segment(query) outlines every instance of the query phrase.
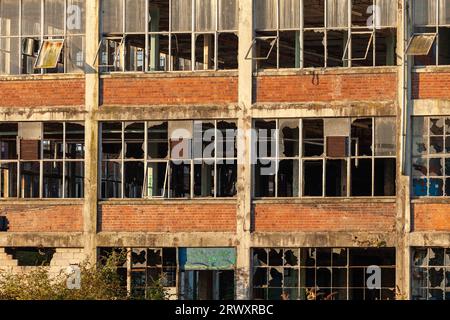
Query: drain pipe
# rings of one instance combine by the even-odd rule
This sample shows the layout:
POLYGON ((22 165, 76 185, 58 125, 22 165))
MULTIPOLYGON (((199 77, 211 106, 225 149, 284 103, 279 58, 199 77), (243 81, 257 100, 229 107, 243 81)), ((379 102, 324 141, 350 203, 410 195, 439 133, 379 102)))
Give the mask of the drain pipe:
POLYGON ((403 13, 403 17, 402 26, 403 30, 402 35, 403 48, 402 67, 402 75, 403 79, 402 84, 402 94, 401 117, 401 146, 400 150, 401 154, 401 174, 404 176, 408 174, 407 157, 407 136, 409 121, 409 108, 408 104, 409 100, 409 84, 410 78, 409 76, 410 72, 409 60, 406 52, 409 36, 408 23, 409 17, 409 13, 408 2, 404 0, 403 13))

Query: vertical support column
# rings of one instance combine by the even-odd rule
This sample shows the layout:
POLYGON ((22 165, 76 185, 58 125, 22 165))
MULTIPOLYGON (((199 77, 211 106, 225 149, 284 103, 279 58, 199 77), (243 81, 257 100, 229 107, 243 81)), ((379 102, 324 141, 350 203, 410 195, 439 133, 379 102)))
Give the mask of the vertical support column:
POLYGON ((410 295, 410 250, 408 240, 408 236, 411 230, 410 183, 409 173, 410 171, 411 138, 410 125, 411 69, 408 59, 405 53, 411 23, 406 0, 399 0, 399 7, 397 15, 397 62, 400 67, 398 70, 398 79, 397 138, 398 142, 397 147, 398 160, 397 163, 397 195, 396 204, 397 212, 396 216, 397 252, 396 258, 397 264, 396 273, 397 285, 401 294, 409 299, 410 295))
POLYGON ((250 254, 251 228, 251 182, 252 178, 251 171, 251 143, 250 130, 252 126, 252 121, 251 112, 253 92, 253 63, 251 59, 246 59, 246 54, 252 43, 253 37, 253 0, 239 0, 239 52, 238 56, 239 68, 238 100, 240 112, 239 110, 238 126, 240 133, 238 137, 238 173, 237 188, 238 192, 237 215, 237 228, 236 232, 238 241, 237 248, 236 283, 236 300, 251 299, 250 289, 251 283, 251 258, 250 254))
POLYGON ((85 105, 86 109, 85 130, 85 194, 83 210, 84 248, 85 254, 91 263, 95 263, 97 258, 96 242, 97 222, 97 215, 98 193, 97 189, 98 179, 98 123, 95 117, 96 112, 99 107, 99 77, 97 68, 94 64, 99 40, 99 0, 93 0, 91 1, 86 1, 86 42, 85 81, 85 105))

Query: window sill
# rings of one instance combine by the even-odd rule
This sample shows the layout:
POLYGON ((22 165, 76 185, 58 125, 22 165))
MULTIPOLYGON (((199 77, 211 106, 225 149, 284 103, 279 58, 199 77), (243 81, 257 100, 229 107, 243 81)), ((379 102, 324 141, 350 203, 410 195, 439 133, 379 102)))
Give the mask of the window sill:
POLYGON ((238 198, 234 197, 235 198, 200 198, 192 199, 188 198, 168 199, 162 199, 158 198, 152 199, 103 199, 99 200, 99 205, 125 205, 129 204, 138 205, 155 205, 159 204, 168 205, 173 204, 175 205, 180 204, 187 205, 210 204, 220 204, 218 203, 236 204, 238 198))
POLYGON ((397 198, 393 197, 332 197, 305 197, 301 198, 295 197, 289 198, 256 198, 252 201, 256 204, 311 204, 344 203, 395 203, 397 198))
POLYGON ((344 67, 322 68, 314 68, 294 69, 296 68, 288 69, 268 69, 254 72, 254 76, 273 76, 302 75, 330 75, 337 74, 335 75, 348 74, 371 74, 390 73, 394 73, 398 71, 399 66, 377 66, 375 67, 344 67))
POLYGON ((194 77, 225 77, 223 76, 232 77, 238 77, 238 70, 206 70, 204 71, 169 71, 147 72, 117 72, 101 73, 100 78, 104 79, 113 78, 130 78, 128 77, 137 78, 171 78, 194 77))
POLYGON ((40 205, 80 205, 84 203, 84 199, 76 198, 63 198, 59 199, 55 198, 50 199, 34 198, 10 198, 6 199, 0 199, 0 204, 3 205, 35 205, 33 204, 40 205))
POLYGON ((411 203, 416 204, 450 204, 450 197, 448 196, 437 196, 435 197, 411 197, 411 203))
POLYGON ((443 65, 441 66, 416 66, 412 68, 412 72, 415 73, 449 73, 450 71, 450 66, 448 65, 443 65))
POLYGON ((32 80, 61 80, 80 79, 84 79, 86 74, 82 73, 60 73, 58 74, 34 74, 12 75, 0 75, 0 81, 16 81, 21 80, 19 81, 32 80))

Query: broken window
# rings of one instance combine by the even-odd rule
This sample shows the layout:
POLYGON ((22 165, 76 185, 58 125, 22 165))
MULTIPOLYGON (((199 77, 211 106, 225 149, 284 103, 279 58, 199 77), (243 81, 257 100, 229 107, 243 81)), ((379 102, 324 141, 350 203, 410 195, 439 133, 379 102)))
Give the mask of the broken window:
POLYGON ((450 117, 413 117, 413 135, 412 158, 412 171, 413 187, 412 194, 415 196, 428 196, 432 197, 439 196, 450 196, 450 128, 450 117))
POLYGON ((254 2, 256 36, 253 45, 258 69, 290 68, 381 66, 397 64, 395 60, 397 5, 396 0, 317 0, 311 1, 289 0, 266 0, 254 2), (271 51, 267 41, 258 41, 262 37, 271 37, 275 46, 271 51))
POLYGON ((80 123, 58 122, 21 122, 19 123, 4 123, 0 125, 0 163, 1 171, 0 182, 2 198, 12 198, 20 196, 22 198, 84 198, 84 125, 80 123))
POLYGON ((160 121, 138 122, 105 122, 101 124, 102 186, 101 194, 103 198, 180 198, 203 197, 233 197, 236 193, 237 165, 236 135, 237 127, 235 121, 226 120, 199 121, 160 121))
POLYGON ((19 266, 36 266, 38 267, 49 266, 55 252, 55 248, 26 248, 28 247, 20 248, 13 248, 5 248, 5 252, 13 258, 11 259, 17 260, 19 266))
POLYGON ((253 248, 252 253, 253 258, 252 285, 253 299, 288 300, 348 300, 352 299, 369 300, 395 300, 395 249, 389 248, 378 249, 350 248, 253 248), (366 281, 371 274, 368 268, 373 265, 379 266, 381 273, 381 286, 377 288, 371 288, 366 281))
POLYGON ((432 248, 412 248, 413 265, 411 267, 412 293, 412 300, 449 300, 450 298, 450 248, 445 248, 434 247, 432 248))
POLYGON ((292 197, 303 196, 307 197, 316 196, 338 197, 357 196, 395 196, 396 156, 395 118, 387 118, 377 117, 371 118, 279 119, 275 120, 255 120, 256 140, 253 145, 257 152, 257 161, 254 167, 255 197, 292 197))
POLYGON ((0 5, 0 74, 12 74, 61 73, 76 73, 84 71, 85 41, 85 0, 24 0, 20 2, 15 0, 1 0, 0 5))
POLYGON ((407 54, 414 57, 414 65, 418 66, 433 65, 450 65, 450 47, 447 40, 450 33, 450 17, 448 9, 449 3, 445 0, 414 0, 412 4, 413 6, 413 35, 411 36, 407 50, 407 54))
POLYGON ((237 69, 237 19, 238 9, 237 0, 142 0, 136 1, 126 0, 103 0, 101 13, 102 27, 102 40, 99 44, 97 62, 102 72, 127 71, 184 71, 230 69, 237 69))

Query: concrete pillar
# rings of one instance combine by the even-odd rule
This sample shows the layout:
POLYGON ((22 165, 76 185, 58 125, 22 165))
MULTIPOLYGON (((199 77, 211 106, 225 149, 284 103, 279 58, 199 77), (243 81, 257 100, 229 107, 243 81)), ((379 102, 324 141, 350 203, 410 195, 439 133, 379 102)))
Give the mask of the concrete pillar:
POLYGON ((399 292, 402 296, 410 297, 410 249, 408 241, 408 235, 411 230, 410 182, 409 174, 411 165, 411 122, 411 67, 407 58, 405 51, 412 22, 408 20, 409 14, 405 15, 407 13, 406 0, 399 0, 399 7, 397 17, 397 62, 400 67, 398 70, 398 82, 397 137, 398 141, 397 148, 398 159, 397 166, 397 197, 396 201, 397 213, 397 220, 396 230, 397 238, 396 275, 399 292))
POLYGON ((252 60, 246 59, 246 54, 252 43, 253 37, 253 0, 241 0, 239 3, 239 52, 238 56, 239 70, 239 83, 238 88, 239 96, 238 100, 240 108, 238 122, 238 127, 240 130, 240 135, 238 138, 238 167, 237 192, 238 196, 237 213, 237 235, 238 243, 237 247, 236 286, 236 299, 250 299, 251 273, 250 241, 251 231, 251 181, 252 177, 251 172, 251 140, 249 134, 252 124, 251 111, 253 91, 252 60))
POLYGON ((84 251, 86 256, 91 263, 95 263, 97 258, 96 249, 97 215, 97 209, 98 193, 97 189, 98 181, 98 124, 95 115, 99 107, 99 79, 98 68, 94 65, 99 41, 99 12, 100 0, 86 1, 86 43, 85 82, 85 102, 86 110, 85 133, 85 194, 83 210, 84 251))

